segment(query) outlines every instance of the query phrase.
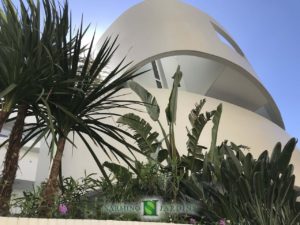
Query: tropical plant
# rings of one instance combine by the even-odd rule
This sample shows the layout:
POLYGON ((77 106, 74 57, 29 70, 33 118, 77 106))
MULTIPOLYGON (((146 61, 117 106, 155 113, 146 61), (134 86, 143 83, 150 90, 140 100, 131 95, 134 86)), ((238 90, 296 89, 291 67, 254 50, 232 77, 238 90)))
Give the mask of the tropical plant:
MULTIPOLYGON (((110 139, 116 143, 120 143, 126 147, 129 151, 134 150, 141 152, 136 148, 125 141, 124 136, 131 137, 131 135, 119 128, 108 123, 106 119, 119 114, 110 111, 114 109, 129 108, 137 101, 121 100, 116 96, 121 95, 120 91, 124 88, 127 81, 137 76, 134 69, 128 69, 128 64, 124 66, 122 60, 116 67, 111 69, 106 78, 99 82, 99 75, 104 71, 117 48, 116 44, 117 38, 112 41, 109 37, 99 50, 94 60, 91 55, 94 38, 91 43, 85 50, 86 56, 83 58, 82 45, 82 39, 86 31, 81 27, 74 37, 74 48, 62 55, 60 62, 61 73, 59 73, 62 82, 72 80, 75 82, 65 82, 66 89, 72 90, 70 95, 62 95, 51 94, 47 99, 46 105, 53 121, 49 125, 53 128, 51 149, 53 149, 53 143, 56 143, 56 148, 52 162, 49 178, 44 187, 40 207, 40 216, 52 216, 47 210, 49 205, 53 204, 53 200, 58 191, 58 178, 62 157, 67 140, 74 144, 72 140, 68 139, 68 135, 72 133, 81 139, 96 162, 105 179, 109 179, 99 158, 88 141, 89 139, 93 141, 104 154, 111 158, 110 154, 125 161, 130 166, 130 157, 110 143, 110 139)), ((58 48, 63 49, 68 48, 68 43, 62 42, 63 46, 58 48)))
POLYGON ((106 201, 119 202, 134 202, 139 200, 145 196, 160 196, 164 198, 168 196, 167 189, 167 185, 166 187, 168 177, 164 173, 159 165, 155 161, 151 160, 146 163, 135 161, 135 168, 137 175, 133 173, 127 168, 117 164, 109 162, 105 162, 104 165, 113 175, 111 179, 114 186, 102 185, 102 191, 107 193, 104 197, 106 201))
POLYGON ((198 169, 203 166, 202 159, 204 154, 202 151, 204 147, 198 144, 201 133, 208 121, 213 119, 213 123, 211 148, 209 153, 213 159, 215 152, 214 151, 217 139, 217 132, 223 106, 219 105, 216 111, 208 112, 205 114, 200 113, 200 112, 206 100, 201 100, 190 113, 189 118, 192 128, 190 132, 188 129, 188 140, 187 142, 188 156, 179 156, 175 140, 175 129, 177 106, 178 89, 182 76, 179 65, 173 77, 174 81, 170 96, 168 105, 165 111, 168 124, 169 125, 168 134, 163 127, 159 119, 160 109, 155 98, 147 90, 137 83, 133 81, 129 81, 128 85, 140 98, 144 104, 148 114, 153 121, 158 123, 161 129, 161 133, 163 134, 163 141, 158 141, 159 134, 156 132, 152 132, 152 128, 150 124, 136 114, 132 113, 126 114, 119 118, 117 122, 127 126, 134 132, 134 137, 139 147, 150 159, 154 157, 149 154, 156 154, 157 163, 167 162, 167 166, 161 165, 169 176, 170 180, 169 185, 170 193, 173 193, 173 200, 176 200, 179 190, 181 179, 192 170, 198 169), (163 146, 161 142, 166 143, 163 146))
MULTIPOLYGON (((128 86, 138 95, 144 104, 148 113, 150 117, 153 121, 158 123, 161 129, 164 139, 165 144, 170 158, 175 160, 179 156, 175 143, 174 125, 176 121, 177 102, 178 88, 180 85, 180 81, 182 77, 182 73, 179 66, 173 78, 174 79, 173 86, 169 100, 169 103, 166 109, 166 116, 169 126, 169 136, 166 132, 161 123, 159 119, 160 109, 155 98, 145 89, 140 85, 134 81, 128 82, 128 86)), ((146 147, 146 150, 153 152, 157 151, 158 143, 153 144, 158 136, 158 132, 149 133, 152 129, 149 123, 142 119, 138 116, 132 113, 122 116, 118 121, 118 122, 128 126, 136 132, 135 136, 138 142, 140 148, 143 149, 146 147), (144 130, 144 133, 140 132, 144 130), (139 127, 136 125, 140 125, 139 127)))
MULTIPOLYGON (((202 222, 214 223, 225 217, 232 224, 255 224, 259 225, 284 224, 297 224, 300 216, 300 207, 296 200, 299 195, 294 189, 294 183, 293 166, 289 164, 291 156, 296 144, 296 139, 291 139, 281 151, 281 145, 277 144, 270 159, 266 150, 256 161, 250 153, 244 155, 245 146, 238 146, 233 143, 229 145, 225 142, 221 146, 217 146, 217 135, 223 106, 219 105, 215 111, 204 113, 200 113, 206 100, 201 100, 189 114, 189 118, 192 129, 188 131, 188 139, 187 144, 188 154, 176 158, 177 173, 171 173, 172 180, 170 183, 173 189, 183 197, 192 201, 198 200, 200 205, 199 218, 202 222), (203 128, 211 119, 213 123, 211 144, 209 149, 198 144, 203 128)), ((139 147, 149 153, 157 153, 157 164, 171 157, 172 151, 164 150, 158 140, 158 133, 152 131, 150 124, 136 115, 131 113, 120 118, 118 122, 127 126, 134 131, 134 136, 139 147)), ((149 92, 136 83, 132 82, 128 85, 140 96, 152 120, 157 121, 159 110, 156 100, 149 92)), ((162 129, 165 139, 169 136, 162 129)), ((173 126, 168 132, 174 132, 173 126)), ((172 165, 172 161, 168 159, 168 163, 172 165)), ((164 172, 167 167, 161 167, 164 172)), ((169 107, 166 114, 168 118, 169 107)), ((174 77, 176 81, 176 73, 174 77)))
POLYGON ((11 0, 4 0, 2 4, 0 20, 0 43, 1 47, 0 52, 1 61, 0 72, 0 100, 1 105, 0 118, 0 129, 2 129, 3 125, 11 113, 16 109, 18 105, 27 105, 28 110, 32 102, 38 102, 39 98, 47 91, 46 88, 51 84, 49 79, 53 79, 53 56, 49 53, 49 49, 53 45, 56 20, 60 20, 54 1, 50 0, 42 0, 42 8, 39 1, 26 0, 27 8, 23 1, 19 1, 20 7, 20 13, 11 0), (41 7, 45 15, 43 24, 41 24, 41 7))
MULTIPOLYGON (((168 105, 165 111, 167 120, 169 127, 169 133, 167 134, 159 119, 160 112, 160 108, 158 105, 155 97, 139 84, 133 81, 128 82, 128 86, 139 96, 146 108, 146 110, 151 119, 159 124, 169 156, 176 159, 179 155, 176 147, 174 126, 176 121, 178 88, 182 77, 182 73, 179 66, 178 66, 177 70, 173 77, 174 81, 170 96, 168 105)), ((197 152, 202 154, 203 146, 199 146, 198 143, 201 133, 207 122, 214 118, 213 121, 214 126, 212 130, 211 152, 216 147, 217 135, 219 123, 222 111, 222 105, 219 105, 216 110, 202 114, 201 110, 205 103, 205 99, 202 99, 189 114, 189 118, 192 128, 191 132, 188 130, 188 140, 187 144, 188 152, 193 154, 197 152)), ((156 132, 151 133, 151 125, 133 113, 129 113, 119 118, 118 122, 131 128, 135 133, 135 138, 140 148, 141 149, 145 149, 146 152, 155 152, 160 145, 157 141, 158 133, 156 132)))
MULTIPOLYGON (((95 206, 89 196, 97 192, 101 186, 102 181, 94 178, 96 174, 90 174, 86 176, 77 180, 76 180, 71 177, 64 178, 62 182, 62 194, 55 197, 55 204, 51 205, 49 209, 52 213, 53 217, 58 218, 62 217, 67 218, 88 218, 88 211, 91 211, 91 214, 95 214, 95 210, 93 211, 91 207, 95 206), (61 211, 59 207, 63 205, 65 207, 65 211, 61 211)), ((40 186, 34 187, 33 190, 23 192, 23 196, 13 199, 12 203, 12 207, 18 211, 17 215, 23 217, 35 217, 38 215, 38 211, 41 193, 43 184, 40 186)))
POLYGON ((244 154, 242 150, 243 146, 237 146, 232 143, 229 146, 225 141, 221 146, 217 148, 217 153, 221 163, 216 165, 212 164, 208 155, 204 160, 208 165, 206 170, 202 170, 198 173, 192 175, 192 181, 188 181, 185 186, 190 196, 200 202, 200 209, 205 221, 209 224, 222 218, 226 218, 234 224, 269 225, 300 224, 300 203, 296 201, 300 193, 294 190, 295 175, 293 175, 293 166, 289 163, 296 144, 296 140, 292 139, 282 148, 280 142, 276 145, 270 158, 267 151, 262 152, 256 161, 253 157, 251 153, 244 154))
POLYGON ((23 1, 19 1, 20 5, 20 15, 13 4, 10 0, 6 0, 2 2, 2 9, 0 9, 0 62, 0 102, 1 106, 0 117, 0 131, 7 119, 12 112, 17 112, 16 119, 10 134, 8 148, 6 153, 0 186, 0 214, 4 215, 8 213, 10 199, 12 191, 12 187, 18 166, 18 161, 20 149, 25 142, 21 142, 24 125, 25 117, 32 113, 37 114, 39 111, 41 100, 49 91, 54 82, 52 57, 49 53, 48 49, 53 43, 53 32, 55 28, 54 20, 59 19, 54 2, 45 0, 42 2, 45 18, 44 22, 41 26, 40 19, 40 1, 35 2, 31 0, 26 1, 28 7, 27 9, 23 1))
POLYGON ((18 212, 18 216, 32 217, 36 217, 37 213, 39 198, 41 190, 41 187, 35 187, 28 191, 23 191, 23 195, 22 197, 14 198, 12 199, 11 206, 13 208, 18 212))

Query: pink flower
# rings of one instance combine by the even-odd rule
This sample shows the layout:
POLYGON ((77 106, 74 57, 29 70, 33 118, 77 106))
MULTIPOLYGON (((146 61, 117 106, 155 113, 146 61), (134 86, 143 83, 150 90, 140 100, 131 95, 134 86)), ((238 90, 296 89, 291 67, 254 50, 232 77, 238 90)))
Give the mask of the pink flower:
POLYGON ((224 218, 219 221, 219 225, 226 225, 225 219, 224 218))
POLYGON ((66 205, 66 204, 61 203, 61 205, 60 203, 58 209, 60 214, 62 215, 66 215, 68 211, 68 209, 66 205))
POLYGON ((197 223, 195 219, 194 218, 190 218, 189 220, 189 224, 196 224, 197 223))

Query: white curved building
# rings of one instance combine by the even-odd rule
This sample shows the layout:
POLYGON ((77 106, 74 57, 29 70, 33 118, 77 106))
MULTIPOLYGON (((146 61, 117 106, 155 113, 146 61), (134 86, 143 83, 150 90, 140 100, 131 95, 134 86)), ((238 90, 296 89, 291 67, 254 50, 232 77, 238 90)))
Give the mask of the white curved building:
MULTIPOLYGON (((263 116, 284 129, 284 125, 279 111, 273 99, 263 86, 240 48, 219 23, 209 16, 191 6, 175 0, 147 0, 124 12, 108 29, 102 37, 119 35, 119 49, 111 64, 115 67, 126 54, 127 63, 132 61, 135 66, 142 66, 146 69, 152 69, 149 73, 140 77, 138 81, 146 87, 169 88, 172 82, 171 77, 179 63, 184 75, 182 85, 184 90, 225 101, 242 107, 263 116)), ((100 45, 103 40, 99 40, 100 45)))
MULTIPOLYGON (((249 146, 252 153, 257 156, 265 149, 272 150, 278 140, 284 144, 291 138, 284 129, 284 124, 279 110, 270 93, 266 90, 248 61, 245 55, 237 44, 220 24, 211 17, 195 8, 178 0, 145 0, 126 11, 110 26, 99 41, 99 47, 106 37, 119 35, 118 41, 120 45, 117 53, 111 63, 112 68, 126 56, 125 62, 131 62, 142 70, 150 70, 136 80, 155 95, 162 109, 166 107, 172 82, 171 78, 179 64, 183 73, 183 77, 179 94, 178 117, 176 125, 178 149, 184 154, 186 150, 186 128, 189 124, 188 119, 188 114, 196 102, 204 98, 208 99, 205 110, 215 109, 219 103, 223 103, 223 112, 219 132, 218 141, 228 140, 241 144, 249 146)), ((85 163, 81 163, 84 156, 87 161, 93 160, 88 155, 73 153, 73 162, 83 169, 85 163)), ((292 161, 295 166, 295 171, 300 171, 300 154, 299 149, 294 152, 292 161)), ((210 140, 210 129, 207 129, 201 139, 201 144, 209 146, 210 140)), ((64 170, 67 175, 80 173, 80 171, 73 172, 69 163, 65 161, 64 170)), ((296 184, 300 187, 300 175, 296 179, 296 184)), ((146 114, 141 114, 149 121, 146 114)), ((160 118, 165 118, 162 112, 160 118)), ((136 98, 133 94, 131 98, 136 98)))
MULTIPOLYGON (((136 79, 141 84, 149 90, 156 97, 161 108, 161 113, 160 117, 163 125, 167 126, 163 109, 167 106, 173 75, 179 64, 183 73, 183 77, 179 93, 176 129, 176 138, 178 149, 182 154, 186 153, 186 128, 189 124, 188 115, 194 104, 204 98, 208 101, 203 110, 213 110, 222 102, 223 110, 218 137, 218 142, 229 140, 237 144, 247 145, 253 155, 257 156, 265 149, 272 150, 275 144, 279 141, 284 144, 291 138, 284 129, 284 124, 278 108, 272 97, 264 87, 242 51, 221 25, 208 15, 178 0, 145 0, 126 11, 111 25, 98 42, 99 47, 106 37, 119 35, 118 41, 120 45, 118 50, 111 62, 111 67, 115 66, 126 56, 125 63, 131 62, 142 70, 151 70, 136 79)), ((42 144, 21 160, 17 176, 16 189, 23 189, 34 183, 39 183, 47 178, 49 169, 49 161, 48 148, 47 144, 42 144)), ((75 136, 76 149, 68 145, 63 160, 63 175, 78 178, 90 173, 98 173, 98 168, 82 142, 75 136)), ((210 127, 206 127, 200 141, 200 145, 209 146, 211 136, 210 127)), ((292 163, 295 167, 295 173, 300 170, 300 153, 299 149, 293 153, 292 163)), ((98 154, 101 161, 108 160, 100 150, 98 154)), ((139 114, 150 122, 149 118, 145 112, 139 114)), ((300 187, 300 176, 296 176, 296 185, 300 187)), ((139 99, 134 95, 126 95, 126 98, 139 99)), ((154 130, 159 131, 157 125, 153 124, 154 130)), ((113 125, 116 121, 111 119, 113 125)))

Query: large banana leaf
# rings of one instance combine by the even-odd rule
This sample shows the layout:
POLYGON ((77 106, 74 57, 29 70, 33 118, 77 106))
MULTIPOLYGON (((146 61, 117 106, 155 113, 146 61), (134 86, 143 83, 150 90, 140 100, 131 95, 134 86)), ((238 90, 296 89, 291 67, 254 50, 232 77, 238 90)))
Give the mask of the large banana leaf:
POLYGON ((151 132, 152 128, 150 124, 148 123, 143 119, 136 115, 132 113, 131 113, 121 116, 117 121, 117 122, 127 126, 132 130, 134 131, 134 138, 136 141, 140 149, 147 155, 148 155, 157 151, 160 144, 157 140, 157 138, 159 134, 156 132, 151 132))
POLYGON ((280 172, 284 172, 289 164, 292 156, 292 154, 294 150, 297 143, 297 140, 295 138, 291 138, 293 139, 290 139, 283 149, 279 157, 277 164, 278 164, 278 168, 280 172))
POLYGON ((146 108, 147 112, 152 120, 154 121, 158 121, 159 116, 160 112, 160 109, 155 97, 149 92, 139 84, 134 81, 128 81, 128 86, 139 96, 143 103, 146 108))
POLYGON ((114 163, 108 162, 107 161, 103 163, 103 166, 107 168, 113 173, 117 180, 118 181, 122 183, 126 183, 129 182, 132 177, 132 173, 126 168, 120 165, 114 163))
POLYGON ((209 121, 210 121, 214 113, 214 111, 205 113, 201 113, 201 109, 202 109, 205 103, 205 99, 202 99, 199 104, 196 104, 195 108, 190 112, 189 116, 189 120, 192 127, 191 131, 188 131, 187 137, 188 135, 187 148, 188 152, 195 156, 202 156, 202 150, 206 148, 198 144, 202 131, 207 123, 209 121))

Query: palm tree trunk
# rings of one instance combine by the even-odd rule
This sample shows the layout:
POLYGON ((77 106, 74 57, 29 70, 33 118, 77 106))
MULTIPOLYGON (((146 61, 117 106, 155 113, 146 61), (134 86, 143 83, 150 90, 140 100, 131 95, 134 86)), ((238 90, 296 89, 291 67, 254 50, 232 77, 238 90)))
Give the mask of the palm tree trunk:
POLYGON ((0 131, 1 133, 4 124, 8 118, 8 117, 10 113, 5 111, 0 111, 0 131))
POLYGON ((58 179, 60 168, 62 158, 66 140, 65 136, 61 135, 59 138, 57 145, 57 150, 54 157, 52 164, 50 173, 49 178, 43 189, 41 199, 42 199, 41 203, 39 207, 39 216, 44 217, 51 217, 51 208, 54 204, 55 196, 57 193, 59 188, 59 184, 58 179))
POLYGON ((4 168, 2 174, 2 178, 0 182, 0 215, 5 215, 9 214, 9 207, 12 191, 12 189, 18 167, 19 154, 21 147, 21 142, 24 125, 26 114, 27 114, 28 106, 24 104, 18 105, 18 112, 17 117, 9 138, 9 143, 5 158, 4 164, 4 168))

